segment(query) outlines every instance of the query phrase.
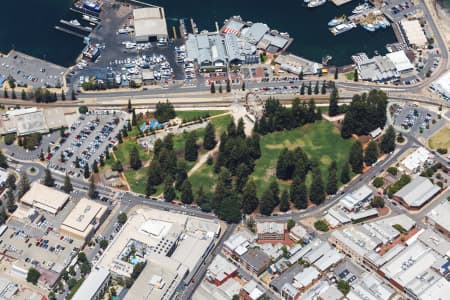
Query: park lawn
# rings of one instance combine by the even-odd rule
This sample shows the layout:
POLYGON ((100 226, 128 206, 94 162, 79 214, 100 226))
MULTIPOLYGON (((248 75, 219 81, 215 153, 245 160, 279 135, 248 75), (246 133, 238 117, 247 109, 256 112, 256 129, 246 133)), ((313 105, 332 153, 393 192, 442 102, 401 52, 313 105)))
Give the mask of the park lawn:
POLYGON ((227 112, 223 110, 194 110, 192 111, 176 111, 176 116, 181 119, 187 121, 195 120, 200 118, 209 116, 209 117, 225 113, 227 112))
POLYGON ((139 156, 143 164, 144 164, 151 159, 152 155, 144 150, 140 145, 136 144, 136 142, 135 138, 127 138, 122 144, 118 144, 117 146, 117 150, 115 152, 117 159, 121 161, 124 166, 129 164, 129 153, 133 147, 137 147, 139 154, 139 156))
POLYGON ((189 179, 192 185, 192 189, 195 194, 200 187, 201 186, 203 186, 203 190, 206 192, 212 192, 215 184, 216 182, 217 174, 215 174, 213 170, 213 166, 210 166, 206 164, 203 165, 203 166, 199 168, 196 172, 189 177, 189 179))
MULTIPOLYGON (((146 190, 146 175, 148 172, 148 167, 144 167, 136 171, 134 170, 128 170, 124 172, 124 174, 133 192, 145 194, 146 190)), ((129 164, 129 155, 127 155, 128 151, 135 145, 134 139, 125 140, 123 144, 118 145, 116 153, 117 159, 121 160, 123 164, 129 164)), ((188 133, 174 135, 173 141, 174 145, 174 149, 177 154, 178 160, 184 160, 184 147, 188 134, 188 133)), ((231 115, 226 115, 224 116, 218 117, 211 120, 216 127, 216 132, 218 136, 225 131, 231 119, 231 115)), ((143 165, 145 165, 152 157, 152 153, 148 154, 143 148, 137 145, 143 165)), ((204 129, 196 130, 199 144, 203 139, 204 129)), ((163 191, 163 184, 162 184, 155 187, 156 191, 153 195, 160 195, 163 191)), ((195 164, 195 162, 185 161, 188 172, 195 164)), ((211 178, 209 185, 214 183, 213 178, 211 178)), ((197 191, 192 181, 193 187, 193 191, 197 191)), ((204 187, 207 190, 206 184, 204 187)), ((199 153, 200 156, 203 153, 199 153)), ((199 171, 203 169, 202 167, 199 171)), ((112 166, 112 159, 111 164, 112 166)))
POLYGON ((430 138, 428 143, 429 143, 430 148, 435 149, 441 148, 445 149, 450 150, 450 126, 445 126, 436 133, 430 138))
POLYGON ((354 78, 354 72, 349 72, 344 74, 347 80, 352 80, 353 82, 354 78))
MULTIPOLYGON (((276 176, 276 164, 279 156, 284 147, 292 150, 299 146, 305 151, 310 159, 315 157, 319 161, 324 183, 326 184, 328 171, 327 169, 334 158, 337 162, 338 168, 338 178, 339 178, 343 163, 347 161, 348 156, 353 140, 350 139, 346 140, 341 137, 338 129, 334 127, 332 123, 324 120, 288 131, 275 132, 261 137, 260 141, 261 149, 261 158, 256 161, 255 169, 252 175, 258 187, 259 195, 266 189, 272 178, 276 176)), ((281 189, 289 187, 289 183, 285 181, 278 180, 281 189)), ((311 181, 311 176, 309 173, 306 179, 308 187, 311 181)))

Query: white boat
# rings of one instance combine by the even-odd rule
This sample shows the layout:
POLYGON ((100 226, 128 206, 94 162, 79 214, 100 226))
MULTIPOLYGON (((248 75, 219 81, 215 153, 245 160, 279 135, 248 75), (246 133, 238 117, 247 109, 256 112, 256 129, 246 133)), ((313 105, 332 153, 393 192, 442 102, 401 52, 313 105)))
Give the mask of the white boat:
POLYGON ((307 6, 310 8, 312 8, 320 6, 326 3, 328 1, 326 0, 313 0, 309 2, 307 6))
POLYGON ((304 0, 304 3, 308 3, 312 0, 304 0))
POLYGON ((339 17, 336 17, 328 22, 328 26, 335 26, 341 24, 346 21, 346 17, 347 16, 343 15, 339 17))
POLYGON ((352 10, 352 13, 357 14, 361 13, 369 9, 370 7, 370 6, 367 2, 362 4, 361 4, 356 7, 352 10))
POLYGON ((356 24, 352 22, 345 22, 347 23, 343 23, 331 28, 330 27, 330 32, 335 36, 350 30, 356 27, 356 24))
POLYGON ((69 23, 76 26, 80 26, 81 25, 79 21, 75 19, 71 20, 70 19, 69 23))
POLYGON ((364 24, 363 27, 365 29, 368 31, 373 32, 376 30, 376 26, 375 28, 374 24, 368 23, 369 24, 364 24))

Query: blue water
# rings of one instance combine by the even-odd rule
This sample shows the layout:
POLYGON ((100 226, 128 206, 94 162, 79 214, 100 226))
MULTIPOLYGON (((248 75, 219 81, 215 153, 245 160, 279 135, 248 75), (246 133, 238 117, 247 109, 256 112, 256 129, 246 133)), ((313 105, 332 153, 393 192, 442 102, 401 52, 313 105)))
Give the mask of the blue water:
MULTIPOLYGON (((178 18, 193 18, 200 29, 215 30, 215 21, 222 25, 224 19, 234 15, 241 15, 244 19, 268 24, 272 28, 284 32, 289 32, 295 40, 288 50, 296 54, 319 62, 324 55, 333 55, 333 60, 329 63, 340 65, 346 64, 351 62, 350 56, 358 52, 366 52, 371 56, 375 50, 384 52, 384 45, 395 41, 395 37, 391 28, 371 33, 361 28, 357 28, 335 37, 328 31, 327 22, 334 17, 344 14, 349 15, 353 7, 357 5, 357 0, 337 8, 331 2, 312 10, 304 6, 303 0, 263 0, 255 1, 229 0, 225 1, 207 0, 144 0, 144 1, 165 7, 169 27, 177 23, 178 18)), ((62 19, 70 19, 74 14, 68 11, 72 0, 16 0, 12 1, 3 1, 0 16, 0 51, 5 53, 12 48, 67 66, 73 63, 83 46, 81 39, 69 35, 58 31, 53 28, 62 19), (20 4, 26 5, 26 9, 20 9, 20 4)))

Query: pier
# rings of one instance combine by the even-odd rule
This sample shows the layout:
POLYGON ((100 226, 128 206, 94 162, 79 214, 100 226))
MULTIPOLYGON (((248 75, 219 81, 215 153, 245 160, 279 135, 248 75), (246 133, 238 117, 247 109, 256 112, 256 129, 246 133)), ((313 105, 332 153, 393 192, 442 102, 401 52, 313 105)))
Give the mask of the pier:
POLYGON ((337 6, 340 6, 348 3, 352 1, 353 0, 331 0, 331 2, 337 6))
POLYGON ((83 8, 83 9, 78 8, 74 7, 71 7, 70 10, 74 12, 86 15, 97 18, 98 20, 99 16, 99 13, 96 13, 89 10, 83 8))
POLYGON ((87 32, 91 32, 93 29, 89 27, 84 27, 80 25, 72 24, 71 22, 64 20, 60 20, 61 23, 74 28, 87 32))
POLYGON ((57 26, 53 27, 57 30, 67 33, 80 38, 84 39, 86 36, 81 34, 65 28, 63 28, 59 26, 57 26))

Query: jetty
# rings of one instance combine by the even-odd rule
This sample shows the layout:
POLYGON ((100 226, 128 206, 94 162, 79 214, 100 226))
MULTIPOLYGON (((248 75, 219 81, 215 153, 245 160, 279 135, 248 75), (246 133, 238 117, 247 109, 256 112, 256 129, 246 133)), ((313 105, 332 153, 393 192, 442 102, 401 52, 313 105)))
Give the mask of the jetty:
POLYGON ((67 33, 80 38, 84 39, 86 36, 84 35, 73 31, 59 26, 58 26, 53 27, 57 30, 67 33))

